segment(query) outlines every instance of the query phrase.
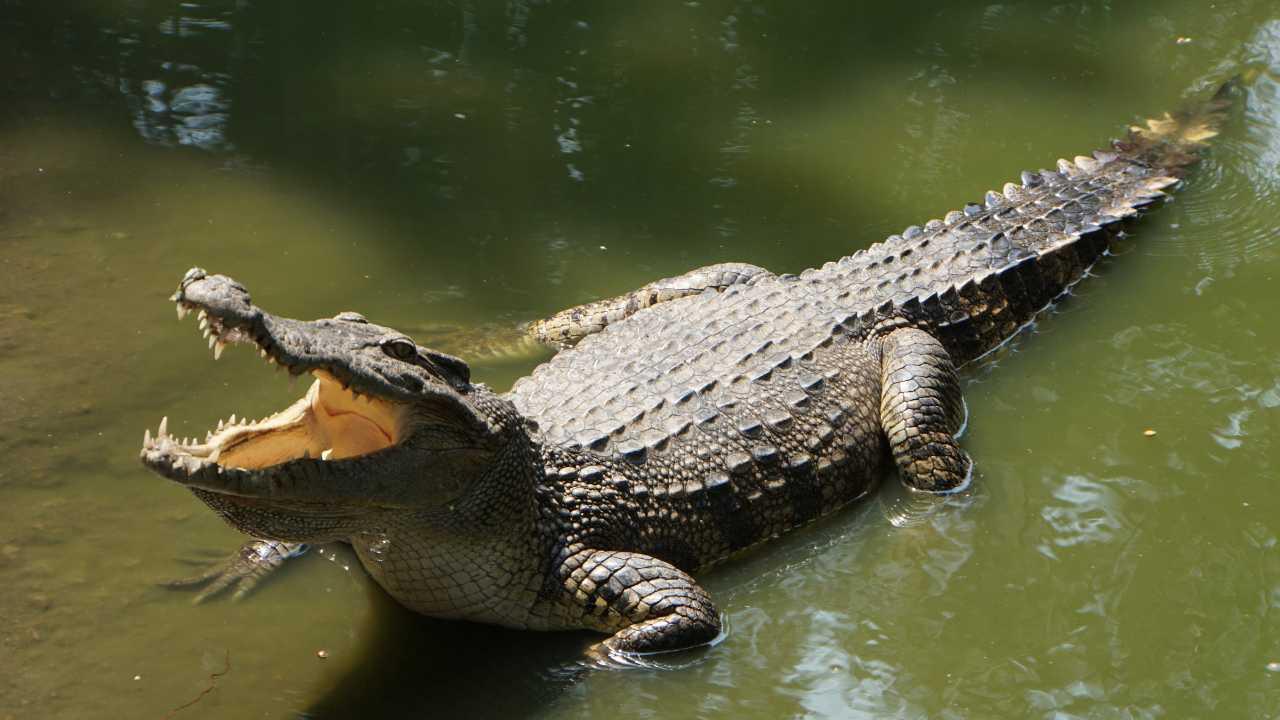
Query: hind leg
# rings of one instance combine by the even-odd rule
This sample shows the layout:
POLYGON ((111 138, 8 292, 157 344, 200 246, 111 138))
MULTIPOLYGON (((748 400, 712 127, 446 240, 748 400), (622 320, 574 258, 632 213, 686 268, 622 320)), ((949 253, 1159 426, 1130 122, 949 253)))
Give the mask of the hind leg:
POLYGON ((972 461, 959 447, 954 437, 964 420, 964 407, 954 366, 947 351, 936 338, 921 329, 907 328, 893 331, 883 338, 881 354, 881 422, 903 482, 913 489, 930 492, 945 492, 959 489, 968 482, 972 461))

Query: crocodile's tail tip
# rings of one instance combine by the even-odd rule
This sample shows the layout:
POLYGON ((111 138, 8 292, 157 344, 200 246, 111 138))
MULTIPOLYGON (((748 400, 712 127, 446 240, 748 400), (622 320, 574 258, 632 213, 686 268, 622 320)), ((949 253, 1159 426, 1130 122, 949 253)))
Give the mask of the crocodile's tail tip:
POLYGON ((1189 105, 1174 113, 1165 113, 1162 117, 1146 119, 1145 125, 1132 125, 1124 138, 1113 142, 1115 150, 1151 166, 1161 168, 1175 175, 1198 159, 1200 150, 1213 138, 1220 133, 1243 80, 1238 74, 1223 83, 1211 98, 1189 105))

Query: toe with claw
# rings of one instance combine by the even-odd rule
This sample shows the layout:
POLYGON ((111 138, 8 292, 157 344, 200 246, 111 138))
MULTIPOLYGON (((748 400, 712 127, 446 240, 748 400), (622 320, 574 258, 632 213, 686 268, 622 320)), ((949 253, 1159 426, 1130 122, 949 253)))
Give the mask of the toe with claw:
POLYGON ((164 586, 173 589, 199 589, 192 602, 198 604, 229 591, 233 600, 239 600, 248 594, 287 560, 307 552, 308 545, 300 543, 293 543, 270 540, 252 540, 244 545, 230 557, 197 575, 166 582, 164 586))

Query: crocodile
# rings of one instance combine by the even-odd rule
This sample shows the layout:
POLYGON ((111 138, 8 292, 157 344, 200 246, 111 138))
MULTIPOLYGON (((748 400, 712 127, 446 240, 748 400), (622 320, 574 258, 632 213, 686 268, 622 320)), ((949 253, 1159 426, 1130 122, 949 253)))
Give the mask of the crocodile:
POLYGON ((254 538, 231 562, 196 578, 211 593, 234 587, 240 595, 307 543, 347 541, 373 579, 403 606, 425 615, 539 630, 585 629, 605 634, 588 652, 609 659, 688 649, 711 643, 723 631, 720 613, 693 574, 862 498, 894 469, 910 491, 928 495, 955 493, 970 484, 974 465, 955 439, 966 417, 956 370, 1007 342, 1083 277, 1129 223, 1173 189, 1224 122, 1233 92, 1229 82, 1210 99, 1130 128, 1105 149, 1031 173, 976 202, 818 268, 782 275, 740 262, 709 266, 532 323, 529 334, 562 349, 503 394, 471 379, 467 363, 350 311, 312 322, 276 316, 255 305, 245 287, 228 277, 192 268, 172 297, 180 318, 194 311, 216 359, 228 343, 248 344, 279 369, 316 378, 302 399, 265 419, 222 421, 201 440, 146 430, 140 458, 149 469, 186 487, 235 528, 254 538))

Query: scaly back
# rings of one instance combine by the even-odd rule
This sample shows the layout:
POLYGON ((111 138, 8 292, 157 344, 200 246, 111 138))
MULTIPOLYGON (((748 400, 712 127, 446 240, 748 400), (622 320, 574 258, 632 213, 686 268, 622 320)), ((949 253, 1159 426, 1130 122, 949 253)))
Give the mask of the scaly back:
POLYGON ((1157 200, 1183 173, 1202 143, 1216 132, 1226 105, 1226 89, 1194 111, 1149 121, 1104 152, 1059 163, 1059 170, 1023 174, 1022 182, 988 194, 983 205, 974 204, 800 276, 760 277, 727 289, 657 304, 610 325, 557 355, 514 385, 509 396, 523 415, 538 422, 548 442, 600 452, 641 457, 647 448, 658 450, 689 427, 731 412, 745 428, 765 427, 780 444, 787 432, 771 430, 799 411, 788 402, 804 397, 824 399, 843 390, 821 383, 821 374, 850 343, 859 343, 887 324, 922 326, 941 341, 959 366, 1003 343, 1074 281, 1107 249, 1111 226, 1157 200))

